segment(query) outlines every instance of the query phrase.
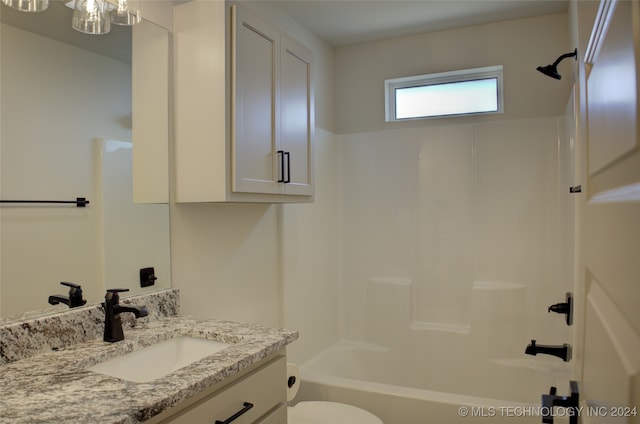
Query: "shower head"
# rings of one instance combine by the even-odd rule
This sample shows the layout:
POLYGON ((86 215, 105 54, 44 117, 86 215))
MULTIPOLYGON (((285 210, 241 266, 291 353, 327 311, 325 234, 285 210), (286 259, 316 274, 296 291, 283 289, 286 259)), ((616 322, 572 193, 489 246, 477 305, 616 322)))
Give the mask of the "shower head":
POLYGON ((546 66, 541 66, 537 67, 537 70, 546 75, 555 79, 560 80, 562 76, 557 72, 557 67, 560 62, 566 58, 573 57, 577 59, 577 49, 574 49, 574 51, 569 53, 564 54, 557 58, 554 63, 546 66))
POLYGON ((550 65, 548 65, 543 67, 541 66, 537 67, 537 70, 542 73, 546 75, 555 79, 560 80, 561 76, 558 72, 556 66, 550 65))

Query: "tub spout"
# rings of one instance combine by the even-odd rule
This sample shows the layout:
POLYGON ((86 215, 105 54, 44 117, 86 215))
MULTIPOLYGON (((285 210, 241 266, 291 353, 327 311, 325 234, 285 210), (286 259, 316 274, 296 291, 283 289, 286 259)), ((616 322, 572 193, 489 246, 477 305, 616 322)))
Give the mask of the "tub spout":
POLYGON ((571 359, 572 353, 571 345, 566 343, 561 346, 543 345, 537 345, 535 340, 531 340, 531 344, 528 345, 525 350, 525 354, 531 355, 544 354, 556 356, 562 359, 567 362, 571 359))

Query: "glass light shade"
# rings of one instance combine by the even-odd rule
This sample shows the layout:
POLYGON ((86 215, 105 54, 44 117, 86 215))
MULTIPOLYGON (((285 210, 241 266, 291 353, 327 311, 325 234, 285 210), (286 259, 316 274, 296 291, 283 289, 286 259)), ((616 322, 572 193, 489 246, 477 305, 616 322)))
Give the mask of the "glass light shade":
POLYGON ((23 12, 41 12, 47 9, 49 4, 49 0, 2 0, 5 5, 23 12))
POLYGON ((128 26, 138 24, 141 20, 141 14, 139 10, 130 8, 128 0, 118 0, 117 7, 113 7, 109 12, 111 23, 128 26))
POLYGON ((72 21, 72 27, 77 30, 84 33, 96 35, 109 33, 110 29, 110 21, 107 9, 106 2, 102 0, 76 0, 75 3, 72 21))

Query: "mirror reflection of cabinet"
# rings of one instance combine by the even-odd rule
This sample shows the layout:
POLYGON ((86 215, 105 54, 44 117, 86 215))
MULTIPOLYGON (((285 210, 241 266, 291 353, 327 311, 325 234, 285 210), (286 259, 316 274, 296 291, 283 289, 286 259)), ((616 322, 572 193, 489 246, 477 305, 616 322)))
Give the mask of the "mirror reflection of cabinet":
POLYGON ((133 155, 133 194, 135 203, 169 203, 169 147, 168 136, 169 132, 168 119, 169 115, 168 98, 169 72, 169 33, 162 27, 155 25, 137 25, 132 28, 132 139, 134 144, 133 155))
MULTIPOLYGON (((49 314, 48 294, 66 294, 59 281, 68 281, 80 284, 89 303, 102 302, 105 287, 129 287, 133 293, 140 292, 139 268, 157 265, 133 253, 131 258, 136 264, 135 269, 126 269, 118 263, 109 265, 109 273, 105 272, 106 257, 113 256, 105 244, 104 232, 111 232, 106 220, 98 166, 101 162, 94 140, 98 138, 126 141, 140 139, 132 128, 143 124, 145 117, 139 118, 132 108, 131 28, 114 26, 110 35, 118 40, 112 48, 108 36, 87 36, 71 29, 71 11, 58 1, 51 1, 48 11, 36 14, 20 13, 1 4, 1 118, 1 197, 5 199, 63 199, 85 197, 91 201, 87 208, 13 205, 1 207, 0 319, 34 310, 49 314), (122 276, 116 281, 108 281, 108 274, 122 276), (44 34, 45 28, 54 29, 56 34, 44 34)), ((168 84, 166 78, 164 83, 153 89, 154 117, 152 138, 160 155, 168 156, 168 84)), ((146 21, 135 27, 134 35, 142 31, 146 43, 152 39, 151 34, 162 34, 158 46, 168 49, 169 31, 146 21)), ((155 176, 153 185, 168 187, 168 165, 153 157, 155 176)), ((156 48, 154 77, 168 78, 168 50, 161 56, 156 48)), ((167 211, 159 233, 168 232, 168 194, 164 192, 164 204, 154 205, 167 211)), ((154 290, 171 286, 170 270, 160 275, 154 290)), ((159 244, 168 253, 168 237, 159 244)), ((126 220, 125 212, 120 210, 117 218, 126 220)), ((126 239, 114 243, 120 246, 128 244, 126 239)), ((131 237, 143 238, 144 234, 127 234, 131 237)), ((146 203, 159 203, 157 196, 154 201, 142 200, 146 203)))

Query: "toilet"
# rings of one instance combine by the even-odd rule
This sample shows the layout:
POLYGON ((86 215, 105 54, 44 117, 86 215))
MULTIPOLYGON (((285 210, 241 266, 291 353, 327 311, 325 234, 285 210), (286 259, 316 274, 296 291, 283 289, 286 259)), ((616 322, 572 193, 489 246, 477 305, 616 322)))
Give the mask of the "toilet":
POLYGON ((303 401, 288 409, 288 424, 384 424, 381 420, 371 413, 360 408, 342 403, 322 401, 303 401))
MULTIPOLYGON (((301 401, 294 406, 287 407, 287 418, 288 424, 384 424, 381 419, 369 412, 360 408, 342 403, 325 401, 301 401)), ((292 363, 287 363, 287 401, 292 402, 296 395, 300 386, 300 372, 298 366, 292 363)))

